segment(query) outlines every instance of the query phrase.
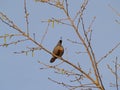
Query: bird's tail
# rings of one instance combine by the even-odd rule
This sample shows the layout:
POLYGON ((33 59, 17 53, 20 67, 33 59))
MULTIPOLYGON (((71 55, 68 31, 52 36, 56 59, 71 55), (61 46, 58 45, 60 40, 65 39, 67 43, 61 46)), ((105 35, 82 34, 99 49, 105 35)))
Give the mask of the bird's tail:
POLYGON ((56 59, 56 57, 52 57, 50 60, 50 63, 53 63, 56 59))

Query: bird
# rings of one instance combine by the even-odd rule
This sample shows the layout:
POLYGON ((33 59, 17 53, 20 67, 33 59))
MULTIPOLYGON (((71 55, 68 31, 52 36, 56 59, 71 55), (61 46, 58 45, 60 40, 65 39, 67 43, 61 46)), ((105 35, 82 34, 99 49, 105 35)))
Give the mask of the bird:
MULTIPOLYGON (((54 48, 53 50, 53 54, 58 55, 56 56, 61 57, 63 55, 64 51, 64 47, 62 45, 62 40, 59 40, 57 44, 54 48)), ((50 63, 53 63, 57 58, 58 57, 52 56, 51 60, 50 58, 50 63)))

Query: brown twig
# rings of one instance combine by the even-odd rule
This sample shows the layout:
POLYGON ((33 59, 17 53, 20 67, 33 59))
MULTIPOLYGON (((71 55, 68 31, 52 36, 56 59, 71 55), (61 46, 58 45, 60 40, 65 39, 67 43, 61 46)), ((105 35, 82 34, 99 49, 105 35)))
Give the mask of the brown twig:
POLYGON ((103 61, 103 59, 107 58, 110 54, 112 54, 113 51, 117 48, 118 48, 119 45, 120 47, 120 41, 118 44, 109 51, 103 56, 99 59, 101 60, 98 60, 97 64, 98 64, 103 61))
POLYGON ((91 40, 92 36, 92 29, 91 29, 94 22, 96 18, 97 17, 93 17, 93 19, 88 28, 88 31, 86 32, 87 34, 90 33, 90 36, 88 42, 89 40, 89 44, 90 43, 92 39, 91 40))
MULTIPOLYGON (((73 20, 74 22, 79 15, 79 20, 81 16, 82 16, 86 6, 88 4, 88 0, 84 0, 80 8, 76 14, 73 20)), ((78 21, 78 23, 79 23, 79 22, 78 21)), ((77 24, 77 26, 78 26, 78 25, 77 24)))
POLYGON ((74 85, 67 84, 62 82, 59 82, 50 78, 48 78, 49 80, 60 85, 62 85, 67 88, 71 89, 69 90, 74 90, 78 88, 89 88, 89 89, 90 90, 90 88, 97 88, 96 86, 89 84, 82 84, 77 86, 76 84, 76 86, 74 85))
POLYGON ((112 87, 116 87, 116 90, 119 90, 119 86, 120 86, 118 83, 118 80, 120 80, 120 76, 119 78, 118 74, 119 76, 118 71, 119 66, 118 68, 119 65, 118 62, 118 58, 116 56, 116 60, 112 63, 114 63, 115 70, 113 70, 113 68, 109 65, 107 65, 107 66, 110 71, 115 77, 115 84, 110 83, 112 84, 111 85, 112 87))
POLYGON ((75 20, 79 14, 79 16, 77 24, 77 30, 79 28, 80 20, 86 7, 88 3, 88 0, 84 0, 83 5, 82 3, 81 8, 78 12, 77 14, 76 12, 76 15, 74 19, 73 20, 74 22, 75 20))
POLYGON ((84 35, 87 42, 88 46, 87 48, 88 48, 88 50, 91 50, 89 52, 92 52, 90 54, 92 58, 90 59, 94 70, 94 74, 95 74, 96 79, 99 86, 99 79, 102 86, 102 81, 101 81, 101 78, 100 78, 99 71, 98 71, 97 64, 96 64, 96 59, 93 51, 93 49, 92 50, 91 43, 89 42, 89 39, 88 39, 87 33, 86 33, 85 26, 84 26, 84 21, 83 18, 81 16, 82 28, 83 28, 84 35), (89 48, 88 47, 89 47, 89 48))
POLYGON ((68 6, 68 2, 69 1, 65 0, 66 6, 67 15, 69 15, 68 6))
POLYGON ((2 36, 0 36, 0 38, 8 38, 6 37, 11 38, 15 36, 22 36, 22 34, 6 34, 2 36))
POLYGON ((48 23, 47 27, 41 40, 41 44, 42 44, 44 39, 47 34, 48 30, 50 24, 48 23))
POLYGON ((6 46, 6 47, 13 44, 15 45, 19 43, 27 41, 29 39, 24 39, 22 40, 14 41, 10 43, 5 43, 0 45, 0 46, 4 46, 2 47, 6 46))
POLYGON ((75 44, 79 44, 82 45, 82 43, 75 41, 68 39, 67 38, 68 41, 75 44))
POLYGON ((120 13, 109 4, 108 6, 110 7, 113 12, 116 12, 114 13, 120 17, 120 13))
POLYGON ((64 21, 69 19, 57 19, 53 18, 45 21, 40 21, 43 22, 51 23, 49 22, 53 23, 54 22, 59 23, 65 25, 71 26, 71 24, 63 22, 64 21))
MULTIPOLYGON (((33 52, 37 50, 41 50, 41 48, 39 47, 31 47, 33 48, 26 47, 30 50, 23 50, 19 52, 14 52, 12 53, 19 54, 24 54, 24 52, 27 56, 28 52, 32 52, 32 54, 34 53, 33 52)), ((32 56, 33 56, 34 55, 32 55, 32 56)))

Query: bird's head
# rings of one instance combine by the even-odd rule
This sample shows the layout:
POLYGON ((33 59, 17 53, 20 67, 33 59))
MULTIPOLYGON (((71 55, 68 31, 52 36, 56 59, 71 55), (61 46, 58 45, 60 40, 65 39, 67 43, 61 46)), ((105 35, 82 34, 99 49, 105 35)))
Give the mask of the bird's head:
POLYGON ((62 44, 62 40, 59 40, 59 43, 62 44))

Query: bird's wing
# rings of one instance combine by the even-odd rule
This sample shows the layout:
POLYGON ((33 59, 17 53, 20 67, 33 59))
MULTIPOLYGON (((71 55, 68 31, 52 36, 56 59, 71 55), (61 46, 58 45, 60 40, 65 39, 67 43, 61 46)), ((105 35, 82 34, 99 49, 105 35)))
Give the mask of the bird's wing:
POLYGON ((64 48, 61 46, 57 45, 54 49, 53 52, 54 54, 60 57, 62 56, 64 52, 64 48))

